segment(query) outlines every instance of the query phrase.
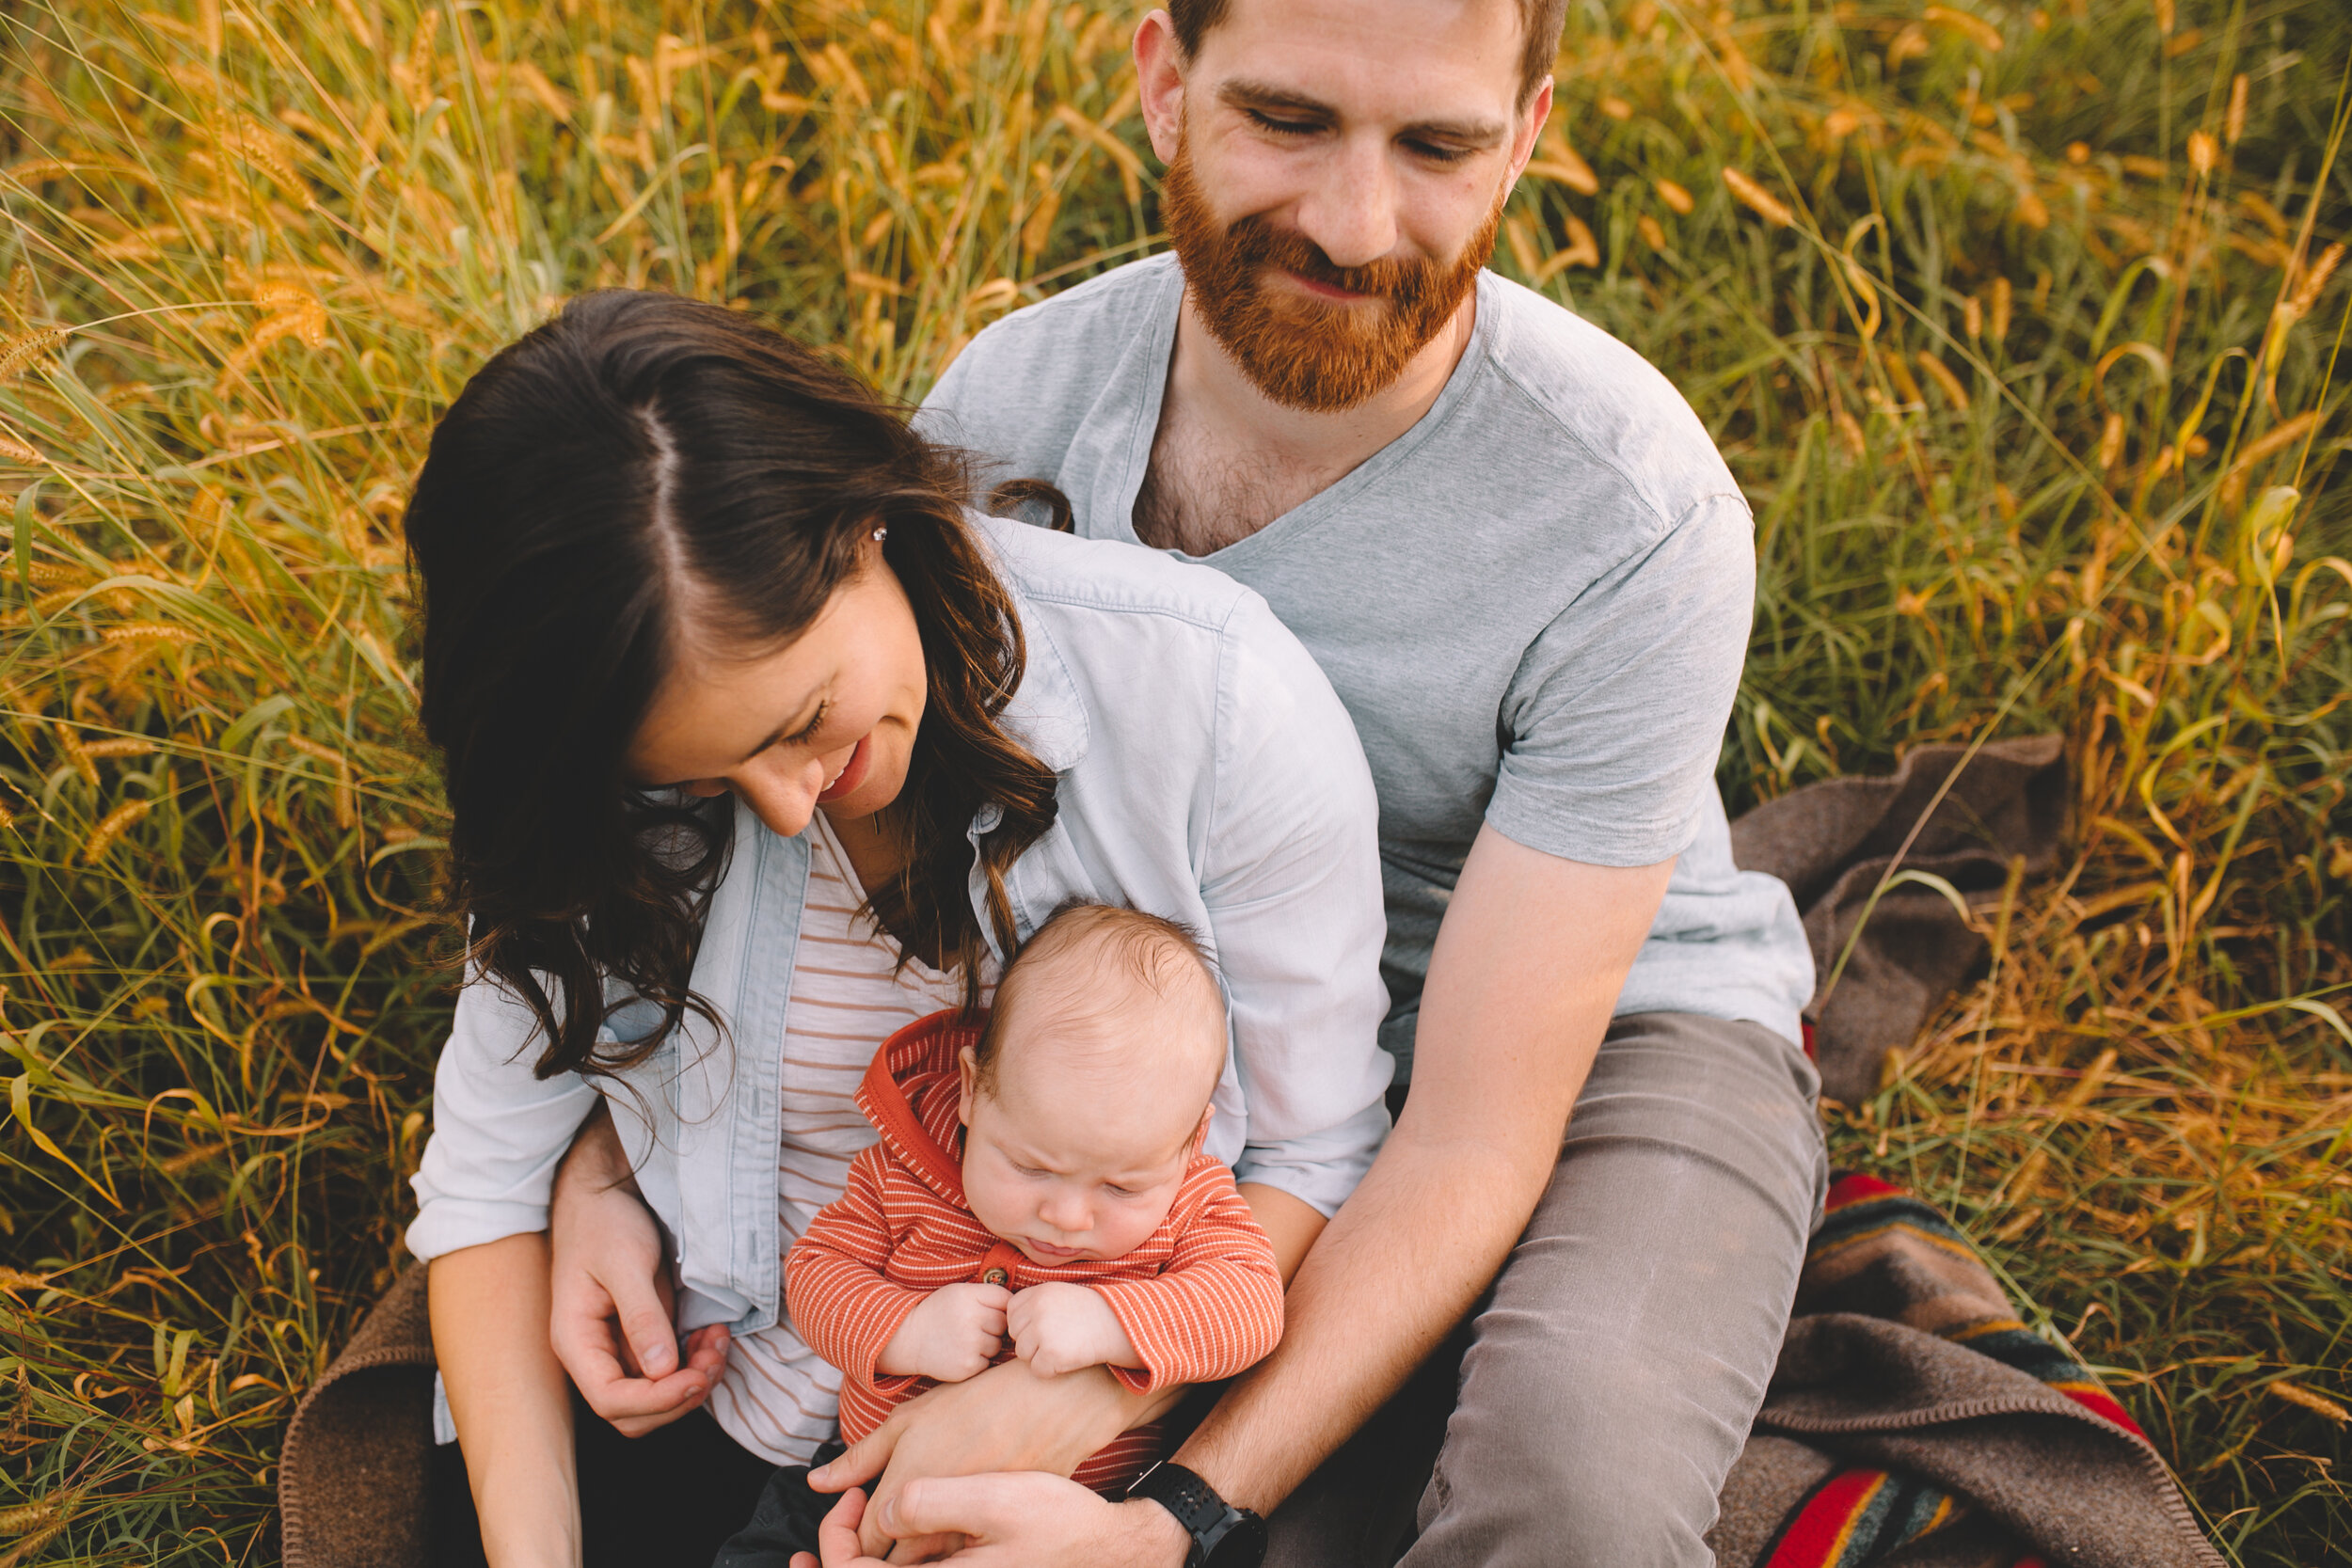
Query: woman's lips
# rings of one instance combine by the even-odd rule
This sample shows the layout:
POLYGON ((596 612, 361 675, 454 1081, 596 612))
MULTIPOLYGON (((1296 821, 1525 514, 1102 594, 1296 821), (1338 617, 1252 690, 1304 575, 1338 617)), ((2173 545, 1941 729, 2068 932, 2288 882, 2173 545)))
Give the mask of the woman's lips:
POLYGON ((849 760, 831 783, 825 786, 817 799, 821 803, 840 799, 857 788, 864 781, 868 768, 871 732, 858 741, 849 760))

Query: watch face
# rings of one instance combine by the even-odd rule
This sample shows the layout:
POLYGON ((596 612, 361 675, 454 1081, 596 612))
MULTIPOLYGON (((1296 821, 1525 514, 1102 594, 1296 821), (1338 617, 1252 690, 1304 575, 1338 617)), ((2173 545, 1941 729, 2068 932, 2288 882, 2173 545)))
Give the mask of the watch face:
POLYGON ((1268 1548, 1269 1537, 1266 1522, 1252 1511, 1236 1510, 1234 1519, 1207 1559, 1206 1568, 1259 1568, 1268 1548))

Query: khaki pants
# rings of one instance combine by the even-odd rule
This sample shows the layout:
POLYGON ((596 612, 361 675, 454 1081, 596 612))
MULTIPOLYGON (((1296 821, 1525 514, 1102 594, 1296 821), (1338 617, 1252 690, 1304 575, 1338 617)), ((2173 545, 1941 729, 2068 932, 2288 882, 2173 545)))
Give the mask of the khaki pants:
POLYGON ((1762 1026, 1670 1012, 1621 1018, 1613 1024, 1572 1117, 1553 1179, 1494 1287, 1460 1332, 1273 1516, 1267 1568, 1703 1568, 1713 1560, 1703 1538, 1776 1362, 1808 1236, 1820 1216, 1827 1180, 1813 1067, 1797 1047, 1762 1026))

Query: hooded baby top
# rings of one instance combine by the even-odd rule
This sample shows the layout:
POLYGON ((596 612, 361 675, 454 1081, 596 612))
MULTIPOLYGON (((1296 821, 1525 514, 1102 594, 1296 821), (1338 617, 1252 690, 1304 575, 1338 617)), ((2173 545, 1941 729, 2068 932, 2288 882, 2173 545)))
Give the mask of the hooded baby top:
MULTIPOLYGON (((839 1414, 842 1441, 854 1443, 878 1427, 897 1404, 933 1386, 928 1378, 879 1374, 875 1363, 906 1319, 932 1291, 961 1283, 997 1284, 1012 1291, 1049 1281, 1084 1284, 1104 1298, 1138 1353, 1143 1369, 1109 1369, 1136 1392, 1231 1377, 1268 1355, 1281 1337, 1283 1284, 1271 1244, 1239 1193, 1230 1168, 1194 1147, 1167 1219, 1140 1244, 1118 1259, 1041 1264, 985 1229, 967 1209, 961 1181, 959 1052, 977 1043, 984 1019, 946 1010, 899 1030, 877 1053, 855 1100, 881 1137, 852 1162, 844 1196, 819 1212, 786 1259, 786 1299, 792 1320, 811 1347, 843 1371, 839 1414)), ((1098 1491, 1118 1492, 1160 1456, 1160 1422, 1132 1429, 1088 1459, 1073 1478, 1098 1491)))

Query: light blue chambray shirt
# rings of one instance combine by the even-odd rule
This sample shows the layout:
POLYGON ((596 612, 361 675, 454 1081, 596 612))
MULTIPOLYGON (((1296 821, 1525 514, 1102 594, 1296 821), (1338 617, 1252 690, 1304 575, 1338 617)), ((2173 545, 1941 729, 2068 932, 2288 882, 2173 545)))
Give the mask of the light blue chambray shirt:
MULTIPOLYGON (((1257 594, 1217 572, 1120 544, 1082 540, 1017 523, 975 517, 1016 604, 1027 642, 1027 670, 1003 721, 1058 776, 1057 822, 1012 866, 1005 881, 1022 939, 1071 896, 1127 904, 1185 922, 1203 934, 1228 990, 1232 1041, 1207 1147, 1242 1179, 1281 1188, 1328 1216, 1361 1180, 1390 1126, 1383 1098, 1394 1063, 1376 1042, 1388 999, 1378 973, 1384 924, 1374 785, 1350 719, 1314 661, 1257 594)), ((731 859, 711 901, 691 982, 727 1024, 723 1040, 695 1019, 605 1089, 644 1195, 673 1238, 683 1328, 721 1321, 747 1333, 776 1323, 780 1309, 778 1190, 783 1035, 809 859, 807 840, 772 834, 738 800, 731 859)), ((493 982, 466 985, 437 1069, 433 1132, 413 1182, 421 1208, 405 1239, 420 1259, 546 1227, 554 1169, 600 1090, 579 1073, 536 1081, 530 1066, 542 1049, 529 1010, 493 982)), ((996 808, 985 806, 970 827, 975 839, 996 826, 996 808)), ((972 900, 994 943, 977 869, 972 900)))

